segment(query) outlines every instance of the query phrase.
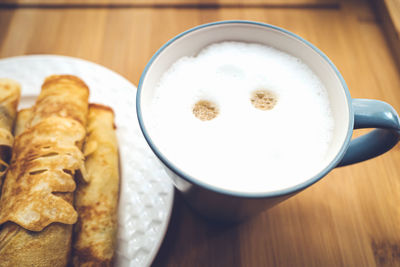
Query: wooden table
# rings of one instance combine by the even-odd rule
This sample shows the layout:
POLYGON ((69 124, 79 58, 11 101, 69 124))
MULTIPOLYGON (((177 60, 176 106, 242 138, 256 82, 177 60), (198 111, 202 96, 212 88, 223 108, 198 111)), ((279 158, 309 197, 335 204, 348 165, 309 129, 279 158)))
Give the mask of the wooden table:
MULTIPOLYGON (((136 84, 145 65, 155 51, 171 37, 196 25, 218 20, 241 19, 260 21, 283 27, 302 36, 316 45, 329 56, 343 74, 354 98, 372 98, 388 101, 400 112, 400 85, 399 70, 380 26, 369 3, 365 1, 279 0, 268 1, 256 0, 227 0, 202 2, 193 0, 181 1, 156 0, 152 1, 128 0, 113 1, 109 0, 74 1, 58 0, 11 0, 0 3, 0 58, 29 54, 59 54, 82 58, 101 64, 121 74, 136 84)), ((359 164, 334 170, 324 179, 293 198, 239 225, 223 226, 208 222, 195 215, 177 193, 169 229, 153 266, 400 266, 400 145, 390 152, 378 158, 359 164)))

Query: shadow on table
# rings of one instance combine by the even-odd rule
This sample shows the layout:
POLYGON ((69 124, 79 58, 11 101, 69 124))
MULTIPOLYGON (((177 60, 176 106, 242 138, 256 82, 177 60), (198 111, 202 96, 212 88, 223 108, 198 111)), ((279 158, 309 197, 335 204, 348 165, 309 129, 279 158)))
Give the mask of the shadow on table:
POLYGON ((227 224, 212 222, 194 212, 186 203, 178 192, 176 192, 172 215, 167 233, 158 254, 153 263, 152 267, 161 266, 235 266, 240 260, 239 245, 238 224, 227 224), (214 247, 222 248, 225 253, 221 254, 222 249, 213 250, 214 247))

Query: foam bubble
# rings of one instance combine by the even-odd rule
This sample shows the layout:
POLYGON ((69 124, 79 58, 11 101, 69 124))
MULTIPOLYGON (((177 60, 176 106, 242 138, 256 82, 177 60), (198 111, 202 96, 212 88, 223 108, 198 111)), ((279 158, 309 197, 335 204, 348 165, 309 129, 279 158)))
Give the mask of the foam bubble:
POLYGON ((177 61, 162 77, 156 89, 155 97, 151 105, 152 118, 150 128, 153 139, 163 154, 184 172, 206 183, 229 190, 247 192, 266 192, 285 188, 302 182, 315 172, 326 155, 332 136, 334 124, 326 89, 311 69, 297 58, 267 46, 234 42, 224 42, 211 45, 202 50, 196 57, 184 57, 177 61), (194 116, 193 106, 200 101, 218 106, 218 113, 210 120, 200 120, 194 116), (256 108, 254 104, 254 93, 263 91, 274 97, 273 105, 263 109, 256 108))

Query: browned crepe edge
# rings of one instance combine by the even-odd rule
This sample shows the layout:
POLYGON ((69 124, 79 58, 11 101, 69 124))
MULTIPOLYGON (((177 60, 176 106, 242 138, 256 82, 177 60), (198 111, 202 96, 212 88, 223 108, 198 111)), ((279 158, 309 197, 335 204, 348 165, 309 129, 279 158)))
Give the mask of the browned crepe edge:
POLYGON ((89 90, 85 82, 78 77, 71 75, 52 75, 46 78, 41 88, 41 92, 37 99, 33 108, 33 115, 29 123, 30 127, 47 117, 52 116, 64 117, 73 119, 79 122, 82 126, 86 126, 88 110, 88 104, 89 90), (52 99, 52 103, 50 104, 45 100, 50 98, 52 99), (62 92, 69 94, 68 97, 62 92))
MULTIPOLYGON (((19 83, 10 79, 0 78, 0 108, 3 109, 5 114, 8 118, 0 118, 0 131, 4 132, 0 134, 1 135, 6 135, 6 134, 10 137, 6 140, 1 141, 1 136, 0 139, 0 195, 1 193, 2 182, 7 170, 9 162, 11 158, 11 153, 13 140, 12 131, 17 111, 17 107, 20 100, 21 92, 21 87, 19 83)), ((0 115, 2 114, 0 111, 0 115)))
POLYGON ((74 226, 73 251, 73 266, 112 266, 116 243, 117 221, 117 214, 119 190, 118 147, 114 123, 114 113, 111 108, 103 105, 95 104, 89 104, 89 111, 87 137, 85 145, 85 150, 91 142, 96 142, 96 148, 91 150, 87 156, 86 166, 88 173, 91 177, 88 183, 82 182, 78 182, 75 200, 75 205, 79 215, 77 224, 74 226), (105 151, 98 150, 98 146, 110 146, 110 143, 113 147, 115 153, 108 153, 104 156, 105 151), (115 195, 110 196, 110 183, 117 188, 115 195), (99 235, 99 231, 105 232, 107 230, 107 234, 97 236, 95 241, 91 242, 94 235, 99 235), (99 192, 101 186, 108 189, 107 192, 99 192), (100 162, 106 162, 110 165, 101 166, 100 162), (116 177, 104 176, 108 172, 116 177))
POLYGON ((56 222, 71 224, 76 223, 77 213, 73 206, 55 195, 54 192, 72 192, 77 188, 73 176, 78 170, 85 175, 83 152, 75 145, 84 139, 86 131, 77 121, 68 118, 48 117, 32 127, 27 129, 16 138, 11 163, 4 184, 0 201, 1 212, 0 217, 0 224, 10 220, 31 231, 40 231, 49 224, 56 222))
MULTIPOLYGON (((72 232, 73 226, 59 223, 53 223, 49 225, 40 232, 36 232, 30 231, 12 222, 7 222, 0 227, 0 267, 30 266, 53 267, 63 267, 67 265, 70 258, 72 238, 72 232)), ((15 133, 22 133, 26 128, 26 123, 32 114, 32 109, 26 109, 23 116, 17 116, 16 126, 15 133)), ((54 193, 72 205, 73 199, 73 193, 54 193)))
MULTIPOLYGON (((75 120, 84 127, 86 126, 88 107, 89 90, 85 83, 80 78, 70 75, 53 75, 46 78, 46 79, 42 86, 42 90, 35 104, 32 108, 32 116, 30 116, 30 120, 26 125, 28 130, 40 122, 53 117, 68 118, 75 120), (83 110, 76 110, 78 106, 83 110)), ((49 224, 53 221, 46 220, 46 225, 32 225, 30 226, 25 223, 23 226, 27 229, 37 231, 39 231, 49 224)), ((13 216, 12 211, 4 215, 3 213, 2 217, 14 217, 13 221, 16 221, 15 213, 13 216)), ((84 141, 83 137, 82 140, 76 143, 76 146, 81 149, 84 141)), ((75 212, 70 216, 77 217, 76 212, 71 205, 71 209, 75 212)), ((3 203, 7 203, 8 200, 1 199, 3 203)), ((55 220, 54 222, 65 222, 60 220, 55 220)), ((4 218, 2 221, 5 222, 4 218)), ((4 192, 4 187, 2 191, 4 192)))
POLYGON ((18 111, 17 116, 15 123, 14 130, 14 136, 18 136, 19 135, 27 128, 27 124, 28 124, 31 118, 32 114, 32 108, 26 108, 18 111))

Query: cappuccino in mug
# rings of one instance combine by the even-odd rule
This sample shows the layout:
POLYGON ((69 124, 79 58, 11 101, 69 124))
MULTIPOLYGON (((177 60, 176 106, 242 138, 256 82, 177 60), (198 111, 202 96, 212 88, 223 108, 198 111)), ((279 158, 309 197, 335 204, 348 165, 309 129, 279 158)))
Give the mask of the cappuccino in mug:
POLYGON ((333 135, 334 123, 327 91, 320 80, 307 65, 297 58, 274 48, 262 45, 236 42, 224 42, 211 45, 203 49, 196 57, 183 57, 173 64, 163 75, 155 91, 155 96, 150 107, 151 116, 150 127, 160 152, 182 171, 193 178, 215 187, 238 192, 268 192, 287 188, 309 179, 319 168, 325 157, 333 135))

